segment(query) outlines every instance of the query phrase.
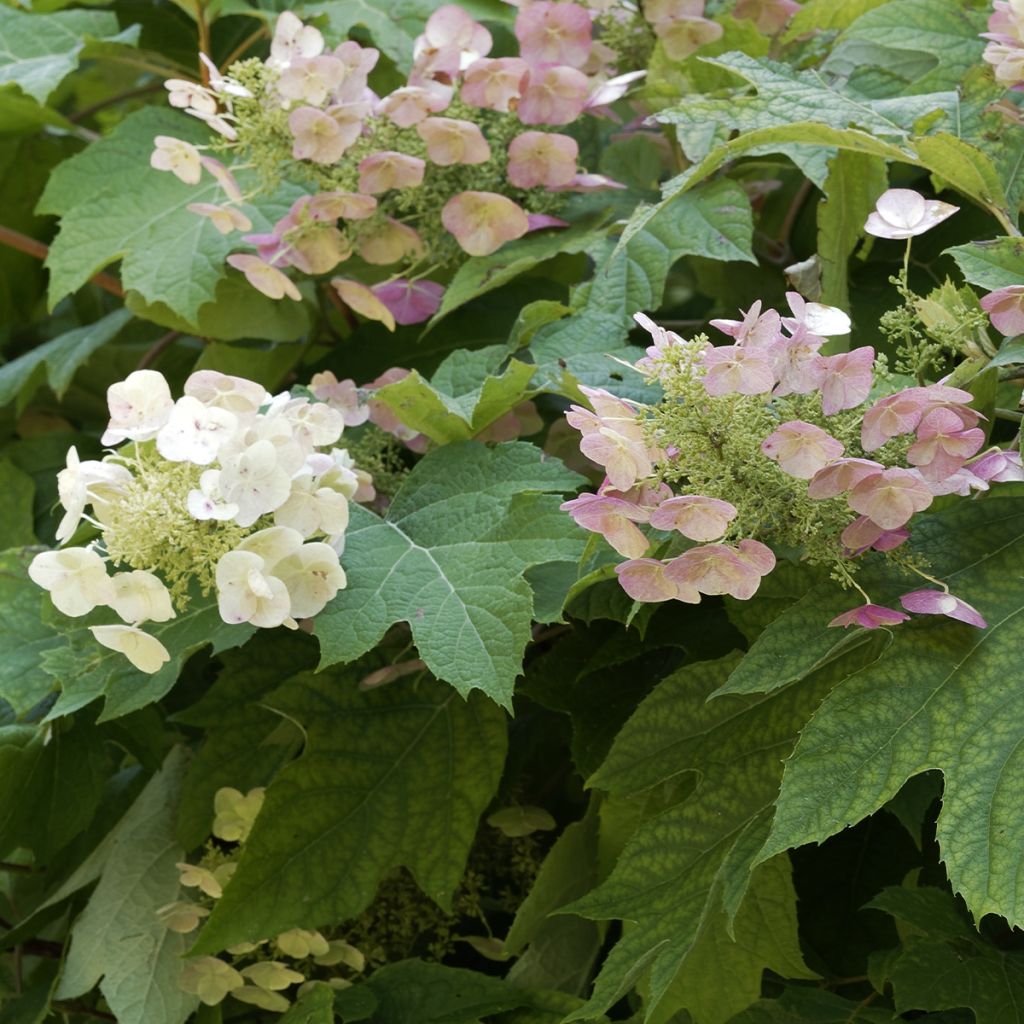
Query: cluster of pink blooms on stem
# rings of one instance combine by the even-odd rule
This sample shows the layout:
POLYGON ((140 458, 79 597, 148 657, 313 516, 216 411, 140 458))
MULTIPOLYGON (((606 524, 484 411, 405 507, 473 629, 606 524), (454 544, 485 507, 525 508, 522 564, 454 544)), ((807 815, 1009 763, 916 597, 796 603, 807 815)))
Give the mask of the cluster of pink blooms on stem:
MULTIPOLYGON (((439 7, 415 42, 413 67, 405 84, 381 98, 370 89, 367 78, 379 59, 378 51, 349 40, 329 51, 319 30, 286 11, 278 18, 268 58, 257 83, 244 68, 236 71, 252 88, 218 75, 208 87, 176 80, 168 83, 172 105, 201 118, 224 137, 220 148, 254 149, 276 131, 303 179, 338 185, 300 198, 270 232, 244 237, 257 250, 232 254, 227 260, 256 288, 273 299, 302 297, 285 270, 291 266, 305 274, 327 274, 354 255, 374 267, 402 266, 397 273, 375 284, 343 276, 331 281, 342 301, 360 314, 387 324, 421 322, 438 310, 444 289, 426 279, 431 263, 446 262, 427 230, 444 230, 466 255, 485 256, 532 230, 566 224, 551 213, 555 194, 624 187, 601 175, 584 173, 578 165, 579 147, 574 137, 552 129, 570 124, 586 112, 603 114, 644 72, 616 75, 615 52, 594 38, 592 10, 571 0, 522 2, 514 24, 519 56, 491 58, 492 34, 456 4, 439 7), (449 186, 439 172, 457 168, 481 169, 449 186)), ((239 207, 242 195, 224 167, 213 168, 195 145, 160 136, 151 163, 194 185, 204 168, 218 174, 227 195, 226 203, 197 203, 189 207, 224 233, 249 230, 251 221, 239 207)))
MULTIPOLYGON (((728 595, 740 600, 750 599, 777 559, 763 539, 734 533, 742 499, 756 507, 767 497, 756 489, 731 501, 712 493, 676 493, 664 480, 687 475, 686 442, 651 431, 650 409, 599 389, 581 388, 592 408, 573 406, 566 420, 582 434, 581 451, 605 470, 606 478, 596 493, 584 494, 562 505, 583 528, 602 535, 627 561, 615 567, 620 585, 636 601, 698 603, 703 595, 728 595), (650 547, 663 541, 643 533, 641 525, 681 536, 694 545, 667 560, 647 556, 650 547)), ((862 411, 859 446, 854 453, 820 425, 796 418, 777 423, 752 456, 773 462, 786 477, 806 483, 806 495, 812 502, 843 501, 837 556, 845 562, 871 551, 890 552, 906 542, 912 517, 929 507, 936 496, 987 490, 992 482, 1024 479, 1019 453, 994 448, 982 453, 986 438, 969 392, 939 383, 903 389, 877 400, 862 411), (868 459, 896 438, 901 465, 868 459)), ((820 394, 821 421, 863 405, 873 385, 874 350, 866 346, 826 357, 818 353, 827 335, 846 333, 851 325, 843 312, 789 295, 791 317, 755 304, 739 321, 712 321, 734 344, 716 347, 701 341, 687 342, 637 313, 636 320, 652 334, 653 343, 636 366, 654 381, 685 368, 700 390, 690 393, 695 417, 718 401, 733 402, 742 395, 781 411, 785 396, 820 394), (689 352, 689 361, 673 359, 674 350, 689 352)), ((944 590, 916 590, 900 598, 907 611, 943 614, 984 627, 980 614, 944 590)), ((875 605, 868 603, 835 619, 831 625, 880 626, 909 618, 903 613, 875 605)), ((770 522, 763 535, 771 540, 770 522)))
POLYGON ((982 35, 989 41, 982 58, 992 66, 997 81, 1015 91, 1024 90, 1024 4, 1019 0, 994 0, 994 10, 988 21, 988 32, 982 35))

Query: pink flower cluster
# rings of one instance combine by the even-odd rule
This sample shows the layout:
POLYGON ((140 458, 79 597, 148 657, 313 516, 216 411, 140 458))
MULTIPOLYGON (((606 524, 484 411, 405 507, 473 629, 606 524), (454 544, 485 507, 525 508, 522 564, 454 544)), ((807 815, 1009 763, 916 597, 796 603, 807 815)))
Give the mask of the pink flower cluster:
POLYGON ((1024 9, 1018 0, 994 0, 994 10, 988 21, 988 32, 982 35, 989 41, 982 58, 992 66, 997 81, 1015 91, 1024 91, 1024 9))
MULTIPOLYGON (((987 490, 992 482, 1024 480, 1020 454, 995 448, 980 454, 986 436, 969 392, 942 383, 904 389, 879 399, 862 413, 858 450, 848 455, 844 444, 821 425, 796 418, 779 422, 760 443, 759 452, 789 478, 807 482, 806 496, 812 501, 844 500, 846 526, 838 538, 839 559, 853 559, 870 550, 889 552, 909 539, 909 521, 941 495, 987 490), (866 458, 896 439, 897 465, 866 458)), ((616 568, 621 587, 636 601, 699 601, 701 595, 726 594, 745 601, 776 564, 772 550, 757 537, 732 538, 738 507, 717 494, 675 493, 662 480, 660 466, 686 471, 686 451, 652 440, 645 409, 599 389, 581 388, 593 409, 572 406, 566 421, 582 434, 580 451, 606 471, 605 481, 595 494, 584 494, 561 506, 585 529, 600 534, 627 560, 616 568), (665 561, 645 557, 652 542, 640 527, 645 523, 655 530, 677 533, 696 545, 665 561)), ((654 342, 636 366, 664 383, 682 364, 702 388, 705 402, 762 395, 761 402, 820 391, 822 420, 863 405, 873 385, 873 351, 869 346, 832 356, 818 354, 826 334, 848 332, 849 320, 838 310, 806 301, 790 292, 791 317, 755 304, 740 320, 711 321, 735 343, 717 347, 688 343, 638 313, 635 319, 651 333, 654 342), (695 355, 689 363, 672 358, 677 348, 695 355)), ((975 610, 943 591, 916 591, 903 597, 907 611, 940 613, 984 626, 975 610)), ((871 628, 908 617, 870 604, 837 618, 832 625, 857 624, 871 628)), ((764 495, 750 494, 751 502, 760 502, 764 495)), ((700 405, 700 389, 690 401, 700 405)))

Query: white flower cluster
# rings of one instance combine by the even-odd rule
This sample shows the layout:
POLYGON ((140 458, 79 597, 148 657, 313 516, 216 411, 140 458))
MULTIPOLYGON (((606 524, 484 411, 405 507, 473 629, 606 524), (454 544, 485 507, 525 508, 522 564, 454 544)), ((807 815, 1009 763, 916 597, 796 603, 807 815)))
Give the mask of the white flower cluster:
POLYGON ((166 379, 156 371, 140 369, 107 390, 110 421, 101 442, 121 446, 98 461, 80 461, 74 447, 68 452, 66 468, 58 474, 58 493, 65 512, 56 535, 62 545, 72 538, 84 518, 101 532, 90 546, 43 552, 29 566, 30 579, 49 592, 56 608, 70 616, 83 616, 98 607, 110 607, 126 624, 89 627, 100 644, 123 653, 140 671, 156 672, 170 657, 160 640, 138 628, 143 622, 167 622, 187 603, 194 583, 205 593, 215 588, 222 620, 268 628, 315 616, 347 582, 339 561, 348 522, 348 500, 373 497, 368 474, 356 469, 346 449, 335 447, 345 427, 344 414, 325 403, 284 393, 273 397, 257 383, 210 370, 195 372, 185 384, 183 396, 174 402, 166 379), (109 576, 107 562, 128 568, 109 576))

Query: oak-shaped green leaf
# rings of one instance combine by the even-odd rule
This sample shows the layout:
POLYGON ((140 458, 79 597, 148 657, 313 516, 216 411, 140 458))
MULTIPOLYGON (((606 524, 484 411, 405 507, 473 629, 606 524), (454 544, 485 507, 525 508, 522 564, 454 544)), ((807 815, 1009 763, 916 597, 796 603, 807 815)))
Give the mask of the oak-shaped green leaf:
POLYGON ((343 560, 349 584, 316 619, 324 666, 353 660, 374 646, 394 622, 408 622, 421 657, 434 674, 452 684, 462 695, 479 688, 504 706, 510 706, 512 689, 529 636, 533 603, 531 590, 522 573, 530 566, 550 561, 579 559, 585 540, 569 517, 559 511, 560 494, 578 487, 581 478, 528 443, 508 443, 489 448, 474 441, 445 446, 426 456, 407 477, 383 519, 362 507, 353 508, 343 560))
MULTIPOLYGON (((791 748, 800 729, 825 694, 851 668, 830 666, 766 698, 729 697, 706 704, 706 697, 725 679, 740 655, 683 668, 659 684, 623 728, 606 761, 590 782, 619 796, 642 792, 686 773, 698 773, 698 784, 686 797, 643 824, 626 846, 609 877, 600 887, 566 909, 591 919, 624 919, 634 922, 609 954, 586 1007, 573 1016, 581 1020, 612 1005, 646 974, 647 1018, 651 1018, 696 949, 700 957, 700 936, 711 928, 749 946, 750 938, 738 930, 745 901, 750 901, 749 864, 759 845, 750 838, 763 835, 781 775, 781 760, 791 748)), ((796 931, 777 952, 792 970, 796 931)), ((699 991, 686 995, 691 1013, 702 1000, 699 991)), ((848 657, 862 664, 856 651, 848 657)))
POLYGON ((890 646, 875 663, 848 677, 813 715, 786 767, 772 831, 761 856, 823 839, 866 817, 895 795, 908 778, 930 769, 942 770, 945 782, 937 835, 950 880, 975 915, 1002 914, 1013 924, 1024 922, 1024 881, 1020 876, 1017 851, 1024 839, 1021 793, 1024 785, 1024 727, 1017 712, 1022 696, 1018 666, 1024 598, 1019 584, 1024 574, 1024 498, 993 497, 981 502, 963 503, 942 514, 947 548, 965 548, 959 568, 945 577, 953 592, 982 611, 990 626, 983 631, 939 616, 901 625, 890 646))
POLYGON ((1020 1008, 1024 1001, 1024 956, 1018 951, 1004 951, 976 931, 948 893, 935 887, 909 888, 887 888, 867 905, 893 915, 901 925, 901 947, 884 955, 872 972, 874 984, 891 983, 896 1012, 972 1008, 977 1024, 1015 1024, 1020 1018, 1020 1008))
POLYGON ((70 330, 34 348, 8 363, 0 367, 0 405, 5 405, 17 399, 19 412, 45 380, 58 398, 62 398, 69 388, 75 372, 99 349, 112 340, 132 318, 131 312, 119 308, 91 324, 70 330))
MULTIPOLYGON (((92 275, 119 259, 124 289, 136 292, 145 303, 159 303, 186 322, 200 326, 200 309, 217 298, 218 285, 228 273, 223 260, 240 243, 237 236, 222 236, 208 219, 188 211, 189 203, 224 201, 220 186, 207 174, 197 186, 188 186, 169 173, 151 169, 148 162, 155 135, 168 135, 198 144, 209 142, 209 132, 200 122, 169 109, 146 107, 126 117, 112 133, 61 165, 50 178, 37 210, 61 216, 61 225, 46 262, 51 274, 49 297, 51 306, 86 283, 92 275)), ((257 231, 266 231, 300 193, 295 186, 281 186, 273 195, 242 206, 257 231)), ((269 320, 279 316, 275 303, 252 289, 250 296, 250 312, 260 309, 269 320)), ((253 183, 247 171, 237 175, 243 190, 253 183)))
POLYGON ((430 898, 445 908, 461 878, 480 815, 493 796, 503 768, 506 743, 504 712, 477 693, 466 700, 441 683, 403 681, 365 692, 358 689, 356 672, 301 673, 262 703, 302 724, 308 733, 305 753, 274 779, 236 872, 197 941, 197 951, 213 952, 238 942, 271 936, 292 927, 314 927, 356 916, 373 898, 381 879, 403 864, 430 898))
POLYGON ((415 369, 405 378, 376 390, 373 397, 391 408, 403 423, 441 444, 470 439, 513 410, 526 396, 528 386, 536 368, 514 359, 507 360, 508 352, 504 346, 491 346, 477 350, 459 349, 446 358, 428 383, 415 369))
POLYGON ((179 891, 179 874, 175 865, 185 854, 174 838, 174 816, 184 762, 182 748, 175 748, 117 827, 110 853, 88 905, 72 926, 70 945, 57 991, 58 999, 72 999, 88 993, 96 984, 120 1024, 182 1024, 198 1004, 196 999, 178 988, 185 937, 166 929, 156 911, 175 899, 179 891))

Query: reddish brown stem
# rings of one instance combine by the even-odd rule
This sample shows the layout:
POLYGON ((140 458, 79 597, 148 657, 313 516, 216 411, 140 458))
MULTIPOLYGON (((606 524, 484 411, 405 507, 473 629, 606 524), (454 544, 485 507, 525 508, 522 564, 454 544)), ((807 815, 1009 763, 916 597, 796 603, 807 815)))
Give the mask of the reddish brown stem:
MULTIPOLYGON (((13 229, 0 225, 0 244, 40 259, 45 260, 49 253, 49 247, 35 239, 13 229)), ((92 282, 109 293, 119 298, 124 298, 124 291, 119 281, 111 275, 101 272, 91 278, 92 282)))

